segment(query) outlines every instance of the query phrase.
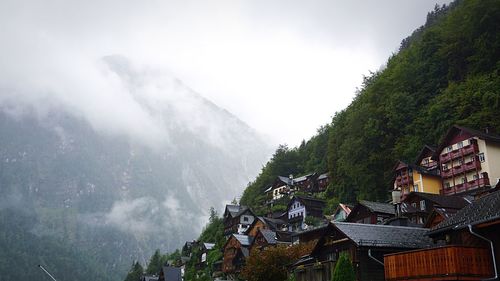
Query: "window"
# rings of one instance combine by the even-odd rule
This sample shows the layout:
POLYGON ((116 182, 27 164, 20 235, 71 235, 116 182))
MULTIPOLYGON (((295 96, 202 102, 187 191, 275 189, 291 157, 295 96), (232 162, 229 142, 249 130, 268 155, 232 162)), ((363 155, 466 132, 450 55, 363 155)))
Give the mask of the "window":
POLYGON ((412 203, 411 205, 415 208, 417 208, 416 203, 412 203))
POLYGON ((447 182, 446 181, 445 186, 447 189, 451 188, 450 182, 447 182))
POLYGON ((424 165, 428 165, 429 163, 429 158, 425 158, 424 160, 423 158, 423 163, 424 165))
POLYGON ((426 209, 426 207, 425 200, 421 200, 420 203, 420 210, 425 211, 426 209))
POLYGON ((463 160, 462 159, 458 159, 458 165, 462 165, 463 164, 463 160))
POLYGON ((473 177, 474 180, 477 180, 479 178, 477 174, 474 174, 473 177))
POLYGON ((243 221, 246 222, 250 221, 249 220, 249 218, 247 217, 243 217, 243 221))
POLYGON ((463 146, 463 142, 458 142, 457 144, 458 148, 462 148, 463 146))
POLYGON ((448 165, 446 164, 442 164, 442 167, 443 171, 449 170, 448 169, 448 165))
POLYGON ((415 184, 413 187, 413 191, 416 192, 418 192, 418 184, 415 184))
POLYGON ((447 152, 451 152, 452 150, 452 146, 448 146, 447 148, 447 152))
POLYGON ((481 162, 485 162, 485 158, 484 153, 480 153, 479 152, 478 157, 480 161, 481 162))
POLYGON ((466 179, 467 178, 463 177, 461 179, 462 184, 465 184, 466 183, 466 179))

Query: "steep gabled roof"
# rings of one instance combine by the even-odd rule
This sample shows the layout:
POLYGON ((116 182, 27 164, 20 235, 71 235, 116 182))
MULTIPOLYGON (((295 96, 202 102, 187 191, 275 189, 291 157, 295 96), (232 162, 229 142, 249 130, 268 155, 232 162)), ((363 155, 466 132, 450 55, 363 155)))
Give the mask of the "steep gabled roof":
POLYGON ((413 197, 418 197, 429 201, 440 207, 445 208, 461 209, 470 203, 462 197, 458 196, 445 196, 437 194, 426 193, 420 192, 410 192, 408 196, 404 199, 407 201, 413 197))
POLYGON ((232 215, 230 216, 235 217, 237 213, 239 213, 241 209, 244 206, 236 205, 231 205, 227 204, 225 209, 224 216, 228 215, 232 215))
POLYGON ((423 228, 415 227, 392 226, 386 225, 364 224, 352 223, 334 222, 331 224, 359 247, 380 247, 403 248, 422 248, 431 246, 433 244, 431 239, 426 236, 428 230, 423 228))
POLYGON ((454 125, 449 129, 445 135, 437 148, 434 153, 432 157, 434 159, 438 159, 439 157, 439 153, 447 146, 449 141, 453 136, 461 131, 465 132, 473 136, 475 136, 481 139, 497 143, 500 143, 500 136, 499 136, 495 134, 486 133, 481 131, 469 128, 456 125, 454 125))
POLYGON ((438 234, 439 233, 450 230, 456 230, 464 228, 469 225, 475 225, 487 222, 500 220, 500 191, 496 191, 478 199, 460 210, 455 214, 442 222, 431 229, 430 235, 438 234))
POLYGON ((253 241, 253 237, 245 235, 237 234, 232 234, 240 243, 243 247, 247 247, 251 245, 253 241))
POLYGON ((415 162, 416 165, 420 165, 420 163, 422 160, 427 155, 432 156, 436 150, 436 148, 432 146, 428 145, 425 145, 420 152, 417 157, 415 161, 415 162))
POLYGON ((260 229, 259 231, 262 235, 268 244, 274 245, 277 243, 276 236, 276 232, 266 229, 260 229))

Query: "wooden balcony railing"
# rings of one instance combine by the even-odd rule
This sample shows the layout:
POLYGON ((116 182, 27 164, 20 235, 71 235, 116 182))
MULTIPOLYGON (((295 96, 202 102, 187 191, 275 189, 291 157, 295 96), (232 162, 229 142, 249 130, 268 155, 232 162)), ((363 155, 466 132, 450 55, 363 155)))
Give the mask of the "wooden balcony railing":
POLYGON ((404 280, 416 280, 423 281, 446 280, 479 280, 493 276, 493 269, 491 255, 489 249, 464 246, 445 246, 443 247, 433 248, 385 255, 384 259, 385 269, 385 277, 387 281, 404 280))

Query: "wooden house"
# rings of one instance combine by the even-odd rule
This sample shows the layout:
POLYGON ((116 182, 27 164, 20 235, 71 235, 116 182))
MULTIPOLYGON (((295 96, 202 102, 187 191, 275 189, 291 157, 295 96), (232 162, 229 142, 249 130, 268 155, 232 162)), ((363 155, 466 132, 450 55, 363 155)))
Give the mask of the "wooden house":
POLYGON ((468 205, 469 201, 460 196, 446 196, 437 194, 417 192, 412 192, 405 197, 405 198, 402 202, 404 208, 401 208, 402 216, 408 217, 410 221, 416 224, 422 225, 426 224, 428 218, 434 209, 438 209, 436 214, 444 214, 444 212, 454 213, 458 210, 468 205))
POLYGON ((224 251, 222 271, 227 274, 238 274, 245 263, 245 259, 249 256, 250 252, 250 248, 253 242, 253 237, 245 235, 237 234, 232 234, 223 247, 224 251))
POLYGON ((245 232, 254 221, 256 217, 254 213, 251 210, 251 209, 245 206, 235 205, 226 205, 225 211, 223 216, 224 232, 225 237, 228 238, 232 234, 241 234, 245 232))
POLYGON ((400 192, 400 200, 404 200, 407 195, 411 192, 419 192, 439 194, 441 187, 441 178, 439 172, 439 170, 434 167, 431 169, 410 163, 406 163, 402 161, 398 161, 393 169, 393 185, 392 190, 400 192))
POLYGON ((348 215, 349 215, 353 206, 352 206, 345 204, 339 203, 339 205, 333 214, 331 220, 341 222, 346 220, 348 215))
POLYGON ((350 214, 346 217, 346 222, 360 223, 371 224, 382 224, 386 220, 395 216, 395 207, 391 204, 361 200, 352 208, 350 214))
POLYGON ((428 234, 433 240, 442 242, 447 245, 440 247, 429 247, 424 249, 387 255, 384 258, 386 280, 394 281, 399 280, 481 280, 485 279, 498 280, 498 275, 495 269, 500 257, 500 192, 496 191, 483 196, 460 210, 450 217, 433 227, 428 234))
POLYGON ((409 249, 416 249, 431 246, 433 241, 425 235, 428 230, 420 228, 366 224, 349 223, 339 222, 333 222, 329 224, 310 255, 299 260, 292 268, 294 274, 297 281, 327 281, 331 280, 331 275, 340 254, 345 252, 349 256, 353 264, 358 281, 380 281, 384 280, 384 267, 382 262, 384 254, 405 251, 409 249))
POLYGON ((257 251, 261 251, 267 248, 268 247, 273 247, 277 245, 278 244, 276 232, 273 231, 268 229, 259 229, 253 240, 253 242, 250 248, 250 252, 257 251))
POLYGON ((324 200, 318 199, 312 197, 304 196, 294 196, 290 201, 287 207, 289 231, 301 231, 307 228, 305 221, 307 216, 322 220, 324 219, 323 212, 324 207, 325 209, 326 203, 324 200))
POLYGON ((283 228, 286 228, 286 222, 281 219, 278 219, 266 217, 257 217, 244 234, 250 236, 255 237, 260 229, 267 229, 275 232, 278 231, 283 230, 283 228))

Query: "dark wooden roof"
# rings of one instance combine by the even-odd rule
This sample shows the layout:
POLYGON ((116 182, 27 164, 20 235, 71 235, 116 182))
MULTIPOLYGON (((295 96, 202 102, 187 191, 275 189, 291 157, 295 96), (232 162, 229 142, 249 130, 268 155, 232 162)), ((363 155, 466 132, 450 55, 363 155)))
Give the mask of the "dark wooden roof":
POLYGON ((500 136, 493 134, 486 133, 481 131, 465 127, 454 125, 447 132, 432 156, 433 159, 439 159, 439 154, 447 145, 448 147, 449 141, 453 136, 461 131, 465 132, 473 136, 475 136, 481 139, 482 139, 493 142, 500 143, 500 136))
POLYGON ((428 157, 433 155, 436 149, 435 147, 429 145, 425 145, 420 152, 417 157, 415 161, 416 166, 417 165, 420 165, 420 161, 421 162, 423 158, 428 157), (429 156, 426 156, 427 155, 429 156))
POLYGON ((408 196, 406 197, 404 201, 410 201, 411 198, 416 197, 427 200, 431 202, 440 207, 447 208, 460 209, 470 204, 469 202, 462 197, 458 196, 447 196, 436 194, 417 192, 410 192, 408 196))
POLYGON ((496 191, 478 199, 460 210, 455 214, 442 222, 431 229, 430 235, 434 235, 442 232, 461 229, 466 227, 469 225, 475 225, 487 222, 500 220, 500 191, 496 191))

